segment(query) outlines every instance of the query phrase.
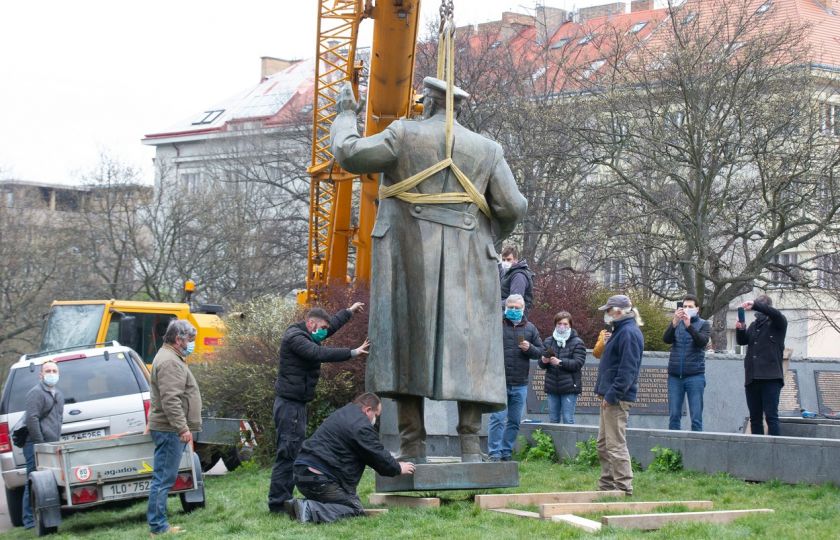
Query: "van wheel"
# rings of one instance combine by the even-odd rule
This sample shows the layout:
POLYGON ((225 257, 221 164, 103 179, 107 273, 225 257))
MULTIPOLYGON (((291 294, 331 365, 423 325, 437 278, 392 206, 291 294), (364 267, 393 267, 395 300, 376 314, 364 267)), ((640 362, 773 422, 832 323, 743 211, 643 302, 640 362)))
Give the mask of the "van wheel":
POLYGON ((6 488, 5 491, 7 506, 11 523, 15 527, 19 527, 23 526, 23 518, 22 514, 23 510, 23 501, 24 487, 10 489, 6 488))

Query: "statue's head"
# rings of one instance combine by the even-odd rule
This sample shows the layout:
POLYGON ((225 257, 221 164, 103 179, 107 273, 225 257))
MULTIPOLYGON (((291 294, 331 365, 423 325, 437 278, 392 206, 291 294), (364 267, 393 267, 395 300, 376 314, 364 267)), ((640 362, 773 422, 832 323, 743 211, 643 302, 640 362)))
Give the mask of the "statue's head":
MULTIPOLYGON (((433 77, 425 77, 423 81, 423 100, 424 112, 423 117, 428 118, 437 113, 445 110, 446 102, 445 103, 447 86, 446 81, 433 77)), ((465 100, 471 95, 457 86, 453 86, 454 102, 455 112, 457 112, 465 100)))

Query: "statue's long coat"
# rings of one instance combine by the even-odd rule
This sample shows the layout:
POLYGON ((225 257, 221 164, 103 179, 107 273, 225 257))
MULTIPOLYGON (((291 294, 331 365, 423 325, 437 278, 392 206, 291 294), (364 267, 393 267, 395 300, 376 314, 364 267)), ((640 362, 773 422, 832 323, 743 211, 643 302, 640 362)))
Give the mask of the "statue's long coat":
MULTIPOLYGON (((415 395, 433 399, 479 402, 489 411, 505 408, 506 398, 499 277, 495 244, 506 238, 525 213, 528 204, 519 191, 499 144, 455 124, 453 160, 486 198, 492 214, 492 222, 473 204, 413 205, 391 197, 380 202, 373 233, 369 336, 372 350, 367 361, 366 389, 382 396, 415 395)), ((340 166, 353 173, 382 172, 381 186, 391 185, 441 161, 445 156, 445 126, 443 112, 421 121, 397 120, 381 133, 364 139, 358 135, 355 115, 348 111, 338 114, 331 131, 333 153, 340 166)), ((423 193, 463 192, 452 171, 446 168, 411 190, 423 193)))

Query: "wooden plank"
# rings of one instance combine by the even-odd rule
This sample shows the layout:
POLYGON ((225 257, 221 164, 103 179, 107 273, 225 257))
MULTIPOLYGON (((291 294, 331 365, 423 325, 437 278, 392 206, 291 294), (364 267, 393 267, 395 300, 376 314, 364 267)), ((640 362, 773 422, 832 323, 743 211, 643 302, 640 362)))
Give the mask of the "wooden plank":
POLYGON ((505 508, 490 508, 489 511, 507 514, 519 517, 537 519, 542 519, 537 512, 532 512, 513 509, 505 508))
POLYGON ((627 494, 622 491, 617 490, 613 491, 591 491, 569 492, 535 493, 503 494, 487 494, 475 496, 475 504, 481 508, 485 509, 504 508, 510 504, 529 505, 535 505, 553 503, 589 502, 604 497, 623 497, 627 494))
POLYGON ((602 517, 602 524, 612 527, 627 528, 650 530, 658 529, 670 523, 687 522, 698 522, 722 524, 747 516, 757 514, 774 513, 773 509, 749 509, 747 510, 735 510, 700 512, 670 513, 623 515, 602 517))
POLYGON ((539 512, 542 518, 548 518, 556 515, 586 513, 601 513, 611 511, 648 511, 665 506, 684 506, 691 510, 710 510, 713 506, 712 501, 635 501, 633 502, 597 502, 541 504, 539 512))
POLYGON ((591 533, 599 532, 602 527, 601 523, 574 515, 570 514, 564 514, 560 515, 555 515, 551 517, 551 522, 558 522, 567 524, 591 533))
POLYGON ((364 511, 366 516, 375 516, 387 513, 389 509, 365 509, 364 511))
POLYGON ((434 497, 419 497, 399 495, 374 493, 369 496, 370 504, 378 505, 395 506, 421 508, 436 508, 440 507, 440 498, 434 497))

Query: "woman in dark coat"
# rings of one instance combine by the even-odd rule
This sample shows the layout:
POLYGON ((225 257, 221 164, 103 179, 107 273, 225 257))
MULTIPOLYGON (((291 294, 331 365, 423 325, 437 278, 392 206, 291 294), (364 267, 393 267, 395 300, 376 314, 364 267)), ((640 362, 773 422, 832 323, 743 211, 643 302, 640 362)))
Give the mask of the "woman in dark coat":
POLYGON ((543 341, 543 345, 546 352, 539 363, 539 367, 545 370, 545 391, 549 405, 550 423, 560 423, 561 419, 564 424, 574 424, 574 417, 577 398, 581 391, 581 371, 586 359, 586 349, 582 340, 572 328, 573 320, 569 312, 561 311, 554 316, 555 329, 552 335, 543 341))

